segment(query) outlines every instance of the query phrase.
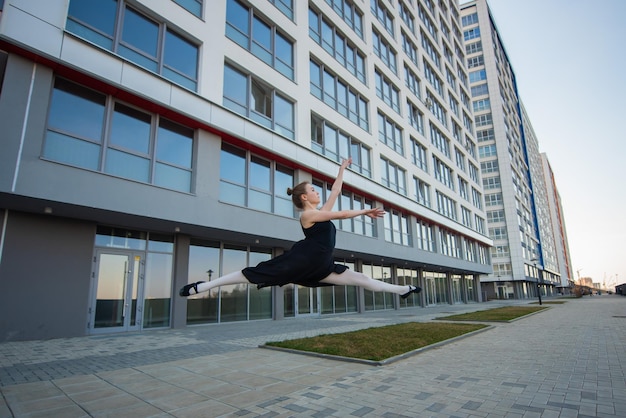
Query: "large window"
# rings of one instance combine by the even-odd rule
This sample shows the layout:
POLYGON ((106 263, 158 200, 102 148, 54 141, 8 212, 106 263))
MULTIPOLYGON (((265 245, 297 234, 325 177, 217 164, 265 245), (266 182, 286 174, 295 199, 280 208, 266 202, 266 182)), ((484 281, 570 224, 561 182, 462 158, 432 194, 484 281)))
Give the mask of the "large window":
POLYGON ((374 52, 391 71, 395 74, 397 74, 397 61, 396 53, 389 43, 384 39, 385 38, 373 29, 373 40, 374 52))
POLYGON ((386 213, 384 219, 385 240, 394 243, 406 246, 411 246, 411 238, 409 230, 409 223, 407 215, 402 213, 397 210, 390 208, 385 208, 386 213))
POLYGON ((198 46, 170 27, 166 23, 149 18, 128 5, 125 0, 71 0, 68 11, 67 30, 121 56, 126 59, 189 89, 196 91, 198 79, 198 46))
POLYGON ((197 17, 202 18, 202 14, 203 0, 172 0, 178 4, 197 17))
POLYGON ((333 24, 323 17, 321 13, 309 8, 309 36, 320 45, 341 64, 363 83, 366 83, 365 74, 365 55, 345 36, 340 32, 336 28, 333 24))
POLYGON ((220 161, 220 200, 225 202, 290 217, 294 217, 294 209, 291 199, 286 192, 287 188, 293 186, 294 180, 293 171, 268 160, 266 160, 229 145, 223 143, 220 161))
MULTIPOLYGON (((187 303, 187 324, 194 324, 239 321, 261 319, 270 319, 272 315, 272 302, 271 287, 261 289, 245 284, 238 284, 215 288, 207 292, 190 296, 187 303)), ((189 282, 202 281, 210 281, 224 274, 257 264, 270 259, 272 255, 270 250, 231 246, 221 247, 219 243, 215 243, 192 240, 189 250, 189 282)))
POLYGON ((353 137, 319 117, 311 115, 311 131, 312 149, 338 162, 349 157, 352 159, 351 169, 371 178, 371 150, 353 137))
POLYGON ((155 114, 131 107, 104 95, 87 89, 60 78, 56 78, 50 103, 48 125, 43 152, 44 158, 79 167, 102 172, 137 181, 186 192, 191 192, 193 140, 193 130, 170 121, 155 114))
POLYGON ((385 144, 399 154, 404 156, 404 147, 401 127, 388 117, 378 112, 378 125, 379 141, 385 144))
POLYGON ((355 6, 353 1, 349 0, 325 0, 333 9, 360 38, 363 38, 363 16, 359 8, 355 6))
POLYGON ((294 80, 293 42, 274 25, 255 13, 253 9, 236 0, 228 0, 226 18, 226 36, 290 79, 294 80))
POLYGON ((424 171, 428 173, 427 154, 426 147, 424 146, 411 136, 411 159, 414 165, 415 165, 424 171))
POLYGON ((271 87, 255 77, 237 70, 229 65, 224 66, 224 106, 290 139, 294 139, 294 105, 291 101, 271 87))
POLYGON ((427 183, 415 177, 413 179, 414 182, 415 198, 417 202, 424 206, 429 207, 431 206, 430 199, 430 187, 427 183))
POLYGON ((400 92, 398 88, 393 84, 393 82, 383 75, 380 71, 376 70, 375 72, 376 92, 379 98, 396 112, 400 115, 400 111, 399 98, 400 92))
POLYGON ((403 195, 407 195, 406 188, 406 171, 396 164, 385 158, 381 158, 381 180, 383 185, 403 195))
POLYGON ((311 60, 310 63, 310 88, 311 94, 318 98, 355 124, 365 130, 369 130, 369 126, 368 103, 364 97, 345 82, 330 71, 324 65, 311 60))

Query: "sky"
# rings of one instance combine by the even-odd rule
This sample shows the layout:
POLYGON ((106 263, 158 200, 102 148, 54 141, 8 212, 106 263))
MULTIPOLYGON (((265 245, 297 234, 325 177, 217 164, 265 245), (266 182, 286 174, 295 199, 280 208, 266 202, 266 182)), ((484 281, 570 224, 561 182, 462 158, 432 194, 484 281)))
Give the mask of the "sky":
POLYGON ((546 153, 554 173, 564 212, 574 278, 591 277, 594 281, 607 286, 626 282, 626 179, 624 172, 626 156, 626 45, 626 26, 623 20, 626 15, 626 0, 487 0, 505 49, 515 72, 519 94, 528 114, 539 143, 540 152, 546 153))

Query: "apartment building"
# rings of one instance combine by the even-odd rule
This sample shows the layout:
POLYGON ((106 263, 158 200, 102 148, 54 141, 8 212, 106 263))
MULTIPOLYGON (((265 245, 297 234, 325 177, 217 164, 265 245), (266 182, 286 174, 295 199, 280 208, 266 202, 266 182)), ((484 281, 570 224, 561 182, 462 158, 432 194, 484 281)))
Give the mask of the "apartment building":
POLYGON ((545 179, 543 159, 539 150, 539 142, 519 95, 514 71, 486 0, 474 0, 461 5, 462 25, 466 50, 468 71, 475 122, 489 236, 493 239, 494 244, 491 250, 493 273, 481 278, 483 291, 490 297, 503 299, 514 298, 519 299, 537 297, 539 293, 549 296, 563 291, 562 281, 565 264, 563 256, 567 252, 563 219, 552 206, 557 205, 554 178, 545 179))
POLYGON ((458 4, 452 0, 302 0, 5 0, 0 3, 0 124, 2 128, 0 171, 0 341, 91 335, 256 320, 282 320, 313 315, 358 314, 372 310, 415 308, 482 301, 479 276, 492 272, 485 213, 458 4), (281 254, 304 236, 286 188, 305 180, 327 195, 341 160, 352 158, 336 209, 385 207, 386 217, 375 221, 366 217, 337 221, 336 261, 381 281, 422 286, 423 292, 406 299, 349 286, 312 288, 289 286, 259 289, 246 285, 233 285, 184 299, 176 293, 186 283, 212 279, 281 254))

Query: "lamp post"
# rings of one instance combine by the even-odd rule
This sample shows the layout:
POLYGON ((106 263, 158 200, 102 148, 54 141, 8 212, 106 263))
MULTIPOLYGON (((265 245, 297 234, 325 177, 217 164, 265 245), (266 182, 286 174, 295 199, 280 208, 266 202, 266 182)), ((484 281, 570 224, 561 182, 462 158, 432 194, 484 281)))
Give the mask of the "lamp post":
POLYGON ((539 271, 537 268, 537 263, 538 259, 534 258, 530 261, 533 262, 534 262, 535 269, 538 275, 536 284, 538 296, 539 305, 542 305, 541 291, 540 286, 539 275, 540 277, 539 271))

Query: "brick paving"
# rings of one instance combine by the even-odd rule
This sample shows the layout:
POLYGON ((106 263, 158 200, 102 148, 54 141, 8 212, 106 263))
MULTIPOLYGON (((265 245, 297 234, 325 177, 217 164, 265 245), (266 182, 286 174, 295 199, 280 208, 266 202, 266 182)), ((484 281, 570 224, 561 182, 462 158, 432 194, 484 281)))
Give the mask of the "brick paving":
POLYGON ((567 300, 562 304, 547 304, 549 310, 509 323, 496 323, 488 330, 383 366, 333 360, 258 348, 263 342, 339 332, 411 321, 430 321, 445 314, 468 312, 513 304, 526 304, 530 301, 495 301, 479 304, 430 307, 338 316, 196 326, 181 330, 159 330, 133 334, 97 336, 0 344, 0 417, 388 417, 626 417, 626 297, 604 295, 567 300))

